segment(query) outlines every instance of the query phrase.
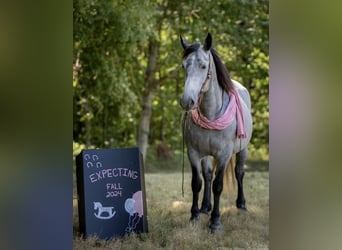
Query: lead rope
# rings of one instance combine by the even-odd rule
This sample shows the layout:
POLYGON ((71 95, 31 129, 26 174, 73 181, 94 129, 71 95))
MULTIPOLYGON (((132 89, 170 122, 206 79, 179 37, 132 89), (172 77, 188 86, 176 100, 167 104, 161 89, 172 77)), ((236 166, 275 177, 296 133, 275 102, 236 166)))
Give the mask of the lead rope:
POLYGON ((185 158, 184 154, 185 150, 185 141, 184 134, 185 124, 187 117, 187 113, 186 111, 183 115, 182 126, 182 196, 184 199, 184 179, 185 163, 185 158))
POLYGON ((184 166, 185 164, 184 157, 185 159, 184 154, 184 143, 185 145, 184 140, 184 133, 183 135, 183 155, 182 159, 183 157, 182 162, 182 196, 184 199, 184 172, 185 166, 184 166))

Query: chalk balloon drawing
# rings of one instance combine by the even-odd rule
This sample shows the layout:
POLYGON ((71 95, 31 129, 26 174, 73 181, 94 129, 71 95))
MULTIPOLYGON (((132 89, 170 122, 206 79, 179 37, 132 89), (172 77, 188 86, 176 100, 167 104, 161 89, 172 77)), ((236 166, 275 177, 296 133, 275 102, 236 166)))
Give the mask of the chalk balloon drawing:
POLYGON ((140 190, 133 194, 132 198, 130 198, 126 199, 125 204, 125 209, 128 214, 129 212, 129 217, 128 226, 127 226, 125 231, 129 233, 130 233, 135 229, 141 218, 144 214, 143 212, 143 208, 142 191, 140 190))
POLYGON ((128 211, 126 212, 130 214, 130 216, 133 216, 135 212, 135 200, 131 198, 127 198, 129 199, 126 199, 125 204, 125 210, 128 211))

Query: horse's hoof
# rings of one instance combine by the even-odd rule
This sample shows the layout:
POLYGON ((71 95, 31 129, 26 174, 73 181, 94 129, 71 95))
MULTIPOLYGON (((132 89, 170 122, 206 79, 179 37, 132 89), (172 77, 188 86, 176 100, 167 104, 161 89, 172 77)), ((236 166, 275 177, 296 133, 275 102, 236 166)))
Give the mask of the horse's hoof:
POLYGON ((222 226, 220 222, 214 222, 216 223, 211 223, 209 227, 210 227, 212 233, 214 233, 214 232, 222 230, 222 226))
POLYGON ((211 222, 210 226, 209 226, 212 232, 215 231, 220 230, 222 229, 222 225, 218 217, 214 218, 213 219, 212 217, 211 222))
POLYGON ((245 203, 244 202, 242 203, 237 203, 236 201, 236 206, 239 210, 244 211, 248 212, 246 211, 248 211, 245 203))
POLYGON ((238 205, 237 207, 239 210, 240 211, 248 212, 248 210, 246 206, 244 205, 238 205))

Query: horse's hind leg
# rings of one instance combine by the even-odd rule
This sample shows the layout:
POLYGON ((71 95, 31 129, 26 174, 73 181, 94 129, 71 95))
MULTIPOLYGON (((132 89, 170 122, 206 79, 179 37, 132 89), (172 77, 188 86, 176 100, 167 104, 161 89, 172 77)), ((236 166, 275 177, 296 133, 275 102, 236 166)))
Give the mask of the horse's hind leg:
POLYGON ((212 173, 213 169, 212 162, 210 158, 211 157, 205 157, 202 161, 202 173, 205 185, 204 186, 203 198, 201 207, 200 212, 206 214, 208 214, 209 213, 212 207, 211 204, 211 189, 212 173))
POLYGON ((223 182, 224 172, 226 167, 226 163, 227 161, 225 157, 224 159, 218 160, 217 158, 217 162, 215 174, 215 178, 213 182, 213 187, 212 187, 214 198, 214 204, 213 209, 211 213, 211 219, 210 217, 211 222, 210 227, 213 231, 216 230, 220 230, 222 227, 220 220, 220 212, 219 208, 220 200, 220 196, 222 192, 223 188, 223 182))
POLYGON ((244 149, 236 154, 236 161, 235 174, 238 184, 238 193, 236 203, 237 208, 248 211, 247 210, 246 203, 243 190, 243 179, 245 171, 244 170, 244 164, 247 158, 247 148, 244 149))

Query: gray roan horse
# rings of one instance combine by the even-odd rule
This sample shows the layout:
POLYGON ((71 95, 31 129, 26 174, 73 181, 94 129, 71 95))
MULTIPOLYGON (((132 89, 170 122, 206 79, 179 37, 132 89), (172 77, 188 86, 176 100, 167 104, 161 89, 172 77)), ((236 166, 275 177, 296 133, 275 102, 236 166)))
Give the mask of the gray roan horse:
POLYGON ((212 47, 212 38, 209 32, 203 45, 197 44, 187 44, 180 35, 181 43, 184 49, 182 65, 186 73, 184 91, 180 104, 184 110, 183 119, 183 134, 192 171, 192 179, 191 184, 193 196, 190 221, 198 221, 200 212, 207 214, 212 210, 210 220, 210 228, 214 230, 221 229, 220 214, 219 206, 221 193, 223 188, 223 179, 226 168, 233 155, 236 155, 235 170, 235 175, 238 185, 238 191, 236 203, 238 209, 247 210, 243 190, 244 164, 247 157, 247 145, 250 140, 252 133, 251 103, 249 94, 246 88, 236 81, 231 80, 228 71, 212 47), (198 206, 199 193, 202 185, 201 173, 204 180, 204 188, 203 199, 200 210, 198 206), (213 170, 212 156, 216 161, 215 179, 212 184, 213 170), (226 117, 230 104, 234 104, 230 109, 230 121, 226 122, 223 117, 226 117), (214 197, 214 204, 212 209, 211 201, 211 184, 214 197))

